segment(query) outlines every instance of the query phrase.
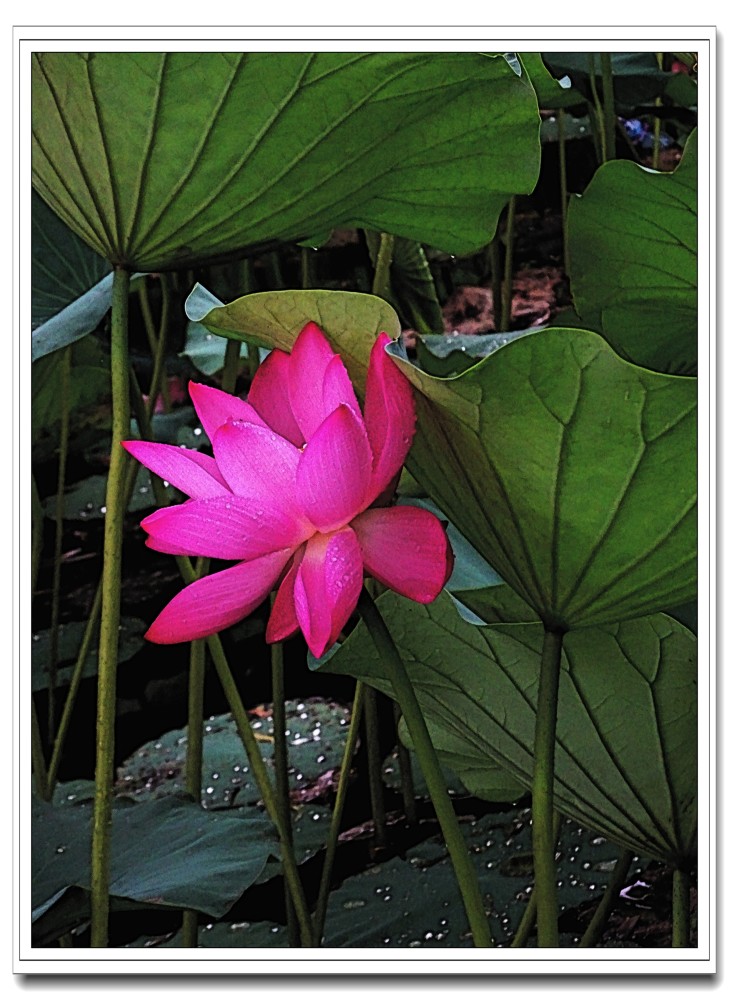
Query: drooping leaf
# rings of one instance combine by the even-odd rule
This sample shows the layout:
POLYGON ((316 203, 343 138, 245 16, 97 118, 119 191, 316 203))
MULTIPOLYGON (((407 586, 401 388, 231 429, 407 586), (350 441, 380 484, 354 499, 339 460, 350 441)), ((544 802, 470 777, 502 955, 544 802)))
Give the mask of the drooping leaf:
MULTIPOLYGON (((443 333, 443 316, 426 254, 419 243, 396 236, 393 242, 392 257, 389 273, 389 294, 385 296, 405 323, 422 333, 436 335, 443 333)), ((381 237, 379 233, 367 232, 366 237, 371 260, 374 268, 379 252, 381 237)))
MULTIPOLYGON (((131 806, 118 806, 113 810, 110 896, 146 905, 191 908, 220 918, 261 873, 270 855, 278 853, 275 829, 261 814, 206 811, 195 804, 172 796, 131 806)), ((32 811, 32 846, 33 870, 32 903, 34 920, 40 920, 71 886, 85 891, 75 897, 78 905, 70 916, 75 927, 88 917, 89 861, 93 804, 56 807, 35 799, 32 811)), ((43 935, 42 922, 38 932, 43 935)))
MULTIPOLYGON (((95 338, 88 338, 71 345, 71 376, 69 382, 69 404, 72 438, 81 418, 81 412, 101 402, 110 395, 111 384, 107 358, 95 338)), ((61 368, 59 356, 43 356, 32 364, 31 375, 32 408, 31 419, 31 431, 35 443, 44 434, 54 438, 60 421, 61 399, 61 368)))
MULTIPOLYGON (((197 369, 204 374, 210 376, 222 370, 224 363, 226 348, 226 341, 211 333, 199 323, 189 322, 184 349, 182 355, 188 358, 197 369)), ((246 344, 241 345, 241 351, 245 354, 246 344)))
POLYGON ((79 339, 96 328, 111 305, 111 280, 109 263, 92 250, 33 192, 31 198, 31 279, 32 357, 34 361, 79 339))
MULTIPOLYGON (((621 114, 628 114, 639 106, 652 103, 656 97, 662 96, 674 75, 660 68, 656 54, 651 52, 633 52, 627 53, 611 52, 611 70, 617 112, 621 114)), ((581 93, 585 99, 592 103, 593 96, 589 73, 594 74, 599 94, 602 98, 602 67, 599 53, 563 52, 543 52, 542 56, 548 68, 557 76, 569 76, 573 89, 581 93)))
MULTIPOLYGON (((93 475, 77 483, 64 494, 63 507, 63 518, 67 520, 77 520, 81 521, 104 518, 106 511, 106 489, 107 477, 103 475, 93 475)), ((150 473, 145 467, 139 467, 128 511, 133 513, 156 506, 156 499, 152 488, 150 473)), ((56 496, 47 497, 43 504, 45 515, 53 520, 56 515, 56 496)), ((167 487, 168 494, 172 499, 182 497, 173 487, 167 487)))
POLYGON ((523 336, 536 331, 532 330, 514 331, 477 335, 445 334, 441 336, 422 336, 418 338, 417 345, 418 360, 426 373, 440 378, 449 377, 460 374, 472 367, 480 360, 509 343, 523 336))
POLYGON ((697 142, 695 133, 689 138, 680 165, 671 174, 660 174, 628 161, 613 160, 600 168, 582 197, 571 198, 567 220, 567 236, 571 266, 571 286, 576 308, 585 325, 602 332, 619 354, 634 362, 656 370, 678 374, 696 374, 698 306, 697 142))
POLYGON ((145 271, 177 267, 282 240, 301 240, 332 227, 350 224, 402 235, 457 254, 488 243, 502 206, 512 193, 529 192, 536 182, 540 157, 536 98, 529 80, 515 75, 502 56, 476 53, 134 52, 35 52, 32 67, 32 123, 33 183, 42 196, 87 243, 114 263, 145 271))
POLYGON ((569 107, 584 103, 585 99, 582 93, 572 85, 566 74, 560 74, 561 79, 556 79, 545 64, 540 53, 533 53, 521 52, 518 56, 536 92, 540 109, 555 109, 569 107))
MULTIPOLYGON (((333 948, 470 948, 472 944, 457 885, 446 849, 439 838, 430 838, 399 857, 391 858, 347 879, 331 893, 322 946, 333 948)), ((532 890, 533 879, 528 809, 511 810, 462 824, 464 836, 472 855, 496 944, 506 944, 516 930, 532 890)), ((558 871, 562 886, 560 899, 566 909, 600 899, 619 854, 615 846, 568 821, 563 825, 558 871)), ((200 930, 200 948, 249 948, 286 946, 286 926, 269 922, 242 921, 236 924, 219 923, 200 930)), ((181 947, 180 934, 157 945, 166 948, 181 947)), ((562 945, 575 945, 574 935, 563 936, 562 945)), ((641 871, 641 864, 636 862, 635 875, 641 871)))
MULTIPOLYGON (((558 713, 555 766, 555 800, 557 810, 627 848, 673 864, 685 864, 696 852, 697 788, 696 639, 689 631, 668 616, 655 615, 628 622, 575 631, 565 635, 558 713)), ((474 791, 481 762, 494 760, 527 788, 532 780, 534 728, 543 630, 540 625, 499 625, 481 629, 465 623, 444 596, 429 606, 420 606, 390 593, 378 601, 398 646, 424 712, 436 749, 446 751, 448 763, 474 791)), ((356 676, 391 694, 369 634, 359 625, 322 669, 356 676)))

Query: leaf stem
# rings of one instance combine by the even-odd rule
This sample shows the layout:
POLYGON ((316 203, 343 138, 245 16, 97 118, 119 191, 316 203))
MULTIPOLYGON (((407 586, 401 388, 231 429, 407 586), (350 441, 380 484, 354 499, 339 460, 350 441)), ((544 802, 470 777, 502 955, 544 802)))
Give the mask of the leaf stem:
POLYGON ((413 826, 417 824, 417 810, 413 776, 412 759, 409 751, 401 741, 399 735, 399 723, 402 713, 398 704, 393 702, 396 731, 398 732, 397 751, 400 775, 404 814, 408 823, 413 826))
POLYGON ((372 294, 381 298, 389 300, 390 288, 390 273, 394 249, 395 237, 388 233, 381 233, 372 286, 372 294))
POLYGON ((557 113, 560 190, 560 198, 562 222, 563 254, 563 261, 565 273, 569 276, 570 270, 569 250, 567 236, 567 222, 568 200, 566 163, 566 150, 564 124, 564 109, 560 108, 557 113))
POLYGON ((48 693, 48 744, 52 743, 54 739, 56 720, 56 689, 59 639, 61 566, 64 517, 64 498, 65 492, 70 420, 70 395, 71 347, 67 346, 61 353, 59 370, 60 380, 59 402, 60 415, 59 447, 55 515, 55 529, 51 608, 51 627, 48 672, 49 676, 48 693))
POLYGON ((234 394, 236 386, 240 356, 241 346, 241 341, 228 339, 226 342, 221 387, 223 391, 234 394))
POLYGON ((324 861, 314 919, 314 941, 317 946, 321 944, 337 844, 352 765, 357 745, 363 710, 365 684, 358 680, 356 684, 347 738, 342 760, 334 807, 326 845, 324 861))
POLYGON ((501 310, 503 329, 508 332, 511 328, 512 298, 513 284, 513 262, 514 250, 516 198, 512 194, 508 204, 505 233, 505 250, 504 271, 501 292, 501 310))
POLYGON ((532 789, 533 848, 538 917, 538 947, 558 947, 558 908, 554 843, 554 764, 558 695, 563 633, 545 627, 540 670, 534 743, 534 769, 532 789))
MULTIPOLYGON (((295 856, 288 774, 289 770, 285 692, 284 651, 283 643, 278 642, 271 644, 271 656, 275 782, 277 806, 282 825, 283 834, 287 838, 289 849, 295 856)), ((298 947, 300 943, 299 927, 289 888, 285 884, 284 889, 288 931, 289 947, 298 947)), ((270 602, 272 608, 276 593, 272 593, 270 602)))
POLYGON ((673 871, 672 912, 673 910, 672 948, 690 948, 690 882, 689 873, 677 868, 673 871))
POLYGON ((156 330, 149 299, 148 288, 149 275, 145 275, 139 285, 139 294, 141 310, 150 350, 156 360, 153 378, 159 363, 160 367, 158 377, 160 381, 160 388, 165 412, 171 412, 171 403, 168 386, 164 370, 164 358, 163 351, 160 351, 160 341, 166 342, 167 328, 167 321, 169 305, 168 290, 166 280, 163 286, 163 303, 159 335, 156 330))
POLYGON ((475 869, 464 840, 417 697, 394 642, 376 604, 364 587, 357 607, 385 667, 412 739, 428 788, 429 794, 449 852, 476 947, 490 947, 493 943, 481 896, 475 869))
POLYGON ((600 53, 604 112, 605 156, 605 160, 616 159, 616 125, 614 92, 611 53, 600 53))
POLYGON ((593 101, 594 116, 596 128, 593 128, 600 146, 597 148, 599 164, 605 163, 606 158, 606 146, 605 125, 603 111, 598 93, 596 79, 594 61, 594 53, 589 53, 589 75, 590 85, 593 101))
POLYGON ((108 944, 109 880, 111 853, 111 827, 114 772, 114 734, 121 589, 121 565, 124 513, 124 484, 127 454, 120 443, 129 433, 129 385, 128 318, 129 272, 117 266, 113 278, 111 324, 112 440, 109 473, 107 483, 103 557, 101 622, 99 644, 95 792, 91 853, 91 947, 104 947, 108 944))
POLYGON ((383 848, 387 842, 387 833, 381 770, 381 752, 378 725, 377 696, 373 688, 365 684, 364 697, 364 707, 365 729, 369 789, 372 814, 374 825, 374 843, 376 848, 383 848))
POLYGON ((618 858, 617 862, 599 905, 581 939, 578 947, 583 948, 594 947, 601 938, 604 928, 617 900, 633 861, 633 854, 631 850, 623 850, 618 858))

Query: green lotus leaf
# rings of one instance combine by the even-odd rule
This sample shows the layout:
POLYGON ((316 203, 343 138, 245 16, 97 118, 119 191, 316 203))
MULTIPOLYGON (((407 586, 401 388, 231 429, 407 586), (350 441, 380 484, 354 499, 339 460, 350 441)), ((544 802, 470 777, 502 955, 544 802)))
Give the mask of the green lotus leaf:
POLYGON ((177 268, 250 248, 262 249, 281 240, 301 240, 336 226, 355 225, 408 237, 454 253, 470 251, 489 242, 504 203, 512 193, 529 192, 537 181, 540 158, 538 110, 534 90, 526 77, 518 78, 502 56, 476 53, 136 52, 42 52, 34 54, 32 69, 32 167, 34 187, 74 231, 112 263, 144 271, 177 268))
POLYGON ((613 160, 601 166, 583 196, 571 198, 567 219, 567 238, 571 266, 570 277, 575 306, 585 325, 602 333, 621 356, 652 369, 677 374, 695 374, 697 362, 698 253, 697 196, 697 141, 695 131, 689 138, 681 162, 673 173, 661 174, 628 161, 613 160))
MULTIPOLYGON (((673 864, 685 865, 695 854, 697 821, 696 638, 683 626, 663 614, 569 633, 564 637, 555 756, 555 802, 558 810, 622 846, 673 864)), ((414 686, 435 745, 468 787, 477 792, 479 769, 489 778, 494 761, 527 788, 533 772, 533 741, 543 630, 540 625, 499 625, 481 628, 466 624, 445 596, 425 607, 388 592, 378 601, 414 686)), ((324 671, 355 676, 391 694, 389 684, 368 632, 360 624, 323 667, 324 671)))

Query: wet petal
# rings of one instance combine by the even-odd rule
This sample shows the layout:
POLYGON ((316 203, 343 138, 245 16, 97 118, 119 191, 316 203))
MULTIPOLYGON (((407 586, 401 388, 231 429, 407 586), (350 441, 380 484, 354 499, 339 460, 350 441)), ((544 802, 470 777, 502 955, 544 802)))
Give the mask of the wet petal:
POLYGON ((289 400, 289 375, 290 355, 276 348, 266 358, 255 374, 247 397, 248 401, 271 429, 294 444, 299 448, 304 442, 304 437, 292 412, 289 400))
POLYGON ((391 339, 383 332, 376 342, 371 353, 366 385, 364 420, 373 455, 373 471, 369 497, 370 502, 384 491, 401 470, 414 437, 416 417, 414 394, 409 382, 385 351, 385 346, 391 339))
POLYGON ((144 466, 189 496, 195 499, 220 495, 229 493, 229 489, 218 468, 214 459, 191 450, 172 445, 141 441, 131 440, 123 442, 125 449, 144 466))
POLYGON ((361 411, 354 392, 353 386, 341 356, 337 355, 328 364, 324 376, 322 390, 322 413, 321 422, 341 404, 346 404, 356 416, 362 419, 361 411))
POLYGON ((274 587, 291 554, 291 550, 284 550, 255 559, 205 577, 184 588, 163 610, 146 633, 146 638, 153 642, 166 644, 187 641, 205 637, 228 627, 250 614, 264 599, 274 587))
POLYGON ((283 505, 265 505, 232 495, 197 500, 158 511, 143 520, 141 525, 149 534, 147 547, 166 553, 234 560, 250 559, 268 553, 297 545, 312 533, 283 505))
POLYGON ((294 602, 298 621, 308 645, 315 657, 321 657, 337 639, 356 606, 363 583, 363 562, 359 544, 352 529, 346 528, 328 535, 317 534, 309 540, 294 583, 294 602))
POLYGON ((295 502, 297 468, 302 455, 298 448, 268 428, 246 423, 230 423, 222 426, 215 434, 214 449, 219 468, 235 494, 255 501, 258 509, 270 508, 308 525, 295 502))
POLYGON ((315 323, 310 322, 303 329, 296 339, 290 356, 289 373, 289 398, 293 415, 307 442, 322 422, 324 416, 322 404, 324 378, 328 365, 335 356, 333 351, 322 331, 315 323))
POLYGON ((439 595, 451 574, 453 566, 453 555, 444 527, 438 518, 430 512, 418 507, 401 506, 389 508, 368 510, 351 522, 361 548, 365 570, 392 590, 420 603, 430 603, 439 595))
POLYGON ((296 476, 296 495, 300 508, 320 531, 328 532, 343 526, 364 508, 370 482, 372 456, 366 433, 361 421, 345 404, 330 414, 311 438, 301 456, 296 476))
POLYGON ((299 627, 294 601, 294 585, 300 563, 304 554, 305 546, 300 546, 294 555, 291 566, 281 582, 272 608, 267 627, 266 636, 266 641, 270 643, 283 641, 297 631, 299 627))
POLYGON ((202 384, 191 382, 188 385, 188 391, 192 400, 201 423, 208 437, 212 443, 216 431, 229 420, 242 420, 255 424, 266 426, 264 419, 259 415, 250 403, 243 401, 236 396, 202 384))

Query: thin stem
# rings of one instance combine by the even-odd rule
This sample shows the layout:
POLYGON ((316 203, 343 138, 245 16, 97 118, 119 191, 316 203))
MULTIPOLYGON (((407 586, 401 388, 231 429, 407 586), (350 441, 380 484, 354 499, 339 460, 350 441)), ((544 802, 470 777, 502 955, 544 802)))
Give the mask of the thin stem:
POLYGON ((532 788, 533 848, 538 914, 538 947, 558 947, 558 908, 553 830, 554 818, 553 798, 554 786, 554 764, 558 693, 563 633, 550 630, 545 626, 540 670, 534 745, 534 770, 532 788))
POLYGON ((512 297, 513 281, 513 264, 515 225, 515 214, 516 200, 513 194, 508 204, 505 234, 505 251, 504 272, 501 293, 501 306, 503 329, 507 332, 511 327, 512 297))
POLYGON ((672 940, 672 948, 690 948, 690 882, 689 873, 676 868, 673 873, 672 909, 673 915, 672 940))
POLYGON ((601 61, 602 88, 603 94, 605 144, 605 160, 615 159, 616 153, 615 104, 611 57, 611 53, 601 53, 600 57, 601 61))
POLYGON ((139 286, 140 305, 146 333, 151 353, 157 360, 162 355, 161 370, 160 376, 161 380, 160 388, 165 412, 171 412, 171 403, 167 381, 164 375, 164 357, 159 349, 159 340, 163 335, 166 340, 166 315, 168 308, 168 303, 165 299, 166 284, 163 288, 163 314, 160 329, 160 336, 158 337, 149 300, 148 287, 149 276, 145 276, 139 286))
POLYGON ((241 345, 240 341, 230 339, 226 341, 223 371, 221 385, 222 390, 229 393, 235 393, 240 355, 241 345))
MULTIPOLYGON (((659 169, 660 157, 660 147, 661 119, 656 115, 653 122, 653 129, 652 156, 651 163, 654 170, 659 169)), ((663 53, 656 53, 659 71, 663 69, 663 53)), ((655 98, 655 107, 660 107, 662 102, 660 96, 655 98)))
POLYGON ((111 323, 112 442, 109 473, 107 482, 101 617, 99 644, 95 794, 91 856, 91 947, 106 947, 108 940, 109 888, 112 806, 114 771, 114 733, 121 588, 121 566, 124 513, 124 483, 127 453, 119 444, 129 434, 129 390, 128 313, 129 273, 121 268, 115 268, 113 281, 111 323))
POLYGON ((46 801, 50 801, 52 794, 49 790, 48 779, 45 762, 43 746, 35 701, 31 694, 31 754, 33 775, 35 780, 35 789, 38 795, 46 801))
MULTIPOLYGON (((289 771, 285 693, 284 652, 283 643, 278 642, 271 644, 272 691, 273 702, 274 754, 277 806, 282 823, 283 832, 288 842, 290 851, 295 854, 289 788, 289 771)), ((285 885, 285 901, 290 948, 300 946, 300 935, 289 887, 285 885)), ((271 608, 275 598, 275 592, 271 597, 271 608)))
POLYGON ((375 272, 372 285, 372 294, 388 300, 390 292, 390 274, 395 241, 394 235, 387 233, 381 233, 375 268, 375 272))
POLYGON ((417 810, 413 777, 412 759, 409 751, 399 739, 399 723, 402 713, 398 703, 392 702, 396 729, 398 733, 397 748, 404 812, 407 822, 411 825, 417 824, 417 810))
POLYGON ((564 109, 560 108, 557 113, 560 190, 560 196, 562 223, 563 253, 564 270, 569 276, 570 268, 569 251, 567 237, 567 222, 568 198, 566 164, 566 150, 564 124, 564 109))
POLYGON ((54 560, 53 569, 51 609, 51 628, 48 673, 48 743, 52 743, 54 739, 56 719, 56 692, 60 615, 61 564, 64 518, 64 498, 65 492, 70 420, 70 395, 71 347, 67 346, 61 353, 60 364, 60 389, 59 394, 60 416, 59 449, 55 514, 54 560))
POLYGON ((100 583, 96 590, 93 605, 87 621, 65 701, 58 729, 48 770, 48 783, 49 797, 53 794, 57 781, 58 770, 66 739, 69 731, 72 714, 83 674, 83 670, 96 632, 101 612, 102 600, 102 587, 100 583))
MULTIPOLYGON (((187 748, 185 763, 185 789, 195 802, 200 803, 201 797, 203 750, 204 690, 205 662, 206 646, 204 640, 193 640, 190 645, 188 700, 187 748)), ((182 942, 183 947, 194 948, 198 947, 198 913, 190 909, 183 911, 182 942)), ((200 558, 197 564, 196 573, 198 580, 208 572, 209 560, 200 558)))
POLYGON ((488 248, 488 252, 491 271, 491 283, 493 307, 493 315, 494 331, 501 331, 503 327, 502 296, 502 277, 501 244, 498 225, 497 230, 488 248))
POLYGON ((369 788, 372 814, 374 825, 374 842, 376 848, 383 848, 387 842, 386 820, 381 770, 381 756, 377 712, 377 699, 376 692, 369 685, 365 685, 364 702, 365 729, 369 788))
POLYGON ((598 94, 594 64, 594 53, 589 53, 589 78, 593 101, 594 114, 597 128, 595 130, 596 137, 599 142, 598 157, 600 163, 604 163, 606 159, 606 141, 604 116, 602 106, 598 94))
POLYGON ((630 868, 633 861, 633 852, 628 850, 622 850, 602 898, 579 944, 580 948, 594 947, 600 939, 608 919, 616 903, 630 868))
MULTIPOLYGON (((165 356, 169 326, 170 302, 169 277, 163 273, 160 277, 162 293, 162 306, 159 331, 158 335, 150 338, 150 345, 153 349, 153 369, 149 393, 149 408, 150 416, 154 411, 157 395, 162 392, 165 409, 168 413, 171 407, 165 369, 165 356)), ((148 301, 146 295, 146 285, 143 285, 144 291, 144 300, 149 311, 148 301)), ((151 324, 151 314, 149 320, 151 324)))
POLYGON ((488 947, 494 945, 484 911, 475 869, 464 840, 419 703, 397 649, 379 610, 367 590, 363 588, 358 605, 358 610, 369 632, 384 666, 412 738, 427 785, 431 800, 449 852, 476 947, 488 947))
POLYGON ((321 945, 337 844, 352 765, 357 745, 363 710, 365 685, 361 681, 357 681, 354 696, 346 744, 344 749, 336 795, 327 841, 324 861, 314 919, 314 942, 317 947, 321 945))
POLYGON ((301 285, 302 289, 309 289, 313 287, 313 259, 311 247, 301 247, 301 285))

